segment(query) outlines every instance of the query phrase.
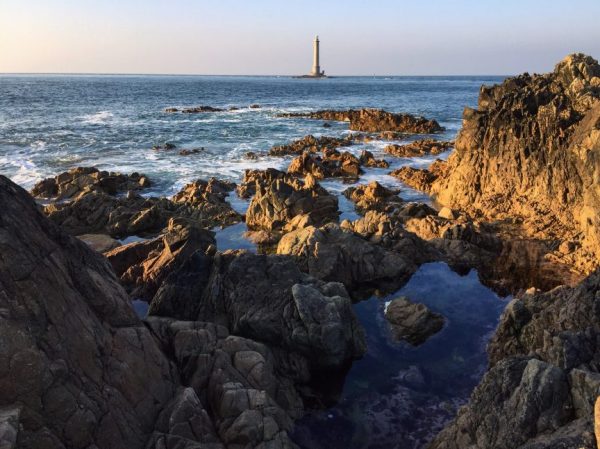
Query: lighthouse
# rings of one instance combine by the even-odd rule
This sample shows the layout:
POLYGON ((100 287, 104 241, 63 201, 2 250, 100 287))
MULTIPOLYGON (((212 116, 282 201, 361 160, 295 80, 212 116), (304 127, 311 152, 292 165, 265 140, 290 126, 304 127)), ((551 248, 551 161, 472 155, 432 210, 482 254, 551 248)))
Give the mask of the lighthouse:
POLYGON ((319 77, 324 76, 324 72, 321 72, 320 65, 320 51, 319 47, 320 43, 318 36, 316 36, 313 43, 313 65, 312 69, 311 76, 315 77, 319 77))

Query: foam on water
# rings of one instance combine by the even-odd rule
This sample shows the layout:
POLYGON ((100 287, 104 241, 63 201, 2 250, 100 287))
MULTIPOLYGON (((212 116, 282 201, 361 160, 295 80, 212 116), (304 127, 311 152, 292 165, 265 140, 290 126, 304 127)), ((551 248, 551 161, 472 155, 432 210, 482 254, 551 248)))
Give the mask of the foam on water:
POLYGON ((81 117, 82 123, 89 124, 103 124, 105 123, 114 117, 113 113, 109 111, 100 111, 93 114, 85 115, 81 117))

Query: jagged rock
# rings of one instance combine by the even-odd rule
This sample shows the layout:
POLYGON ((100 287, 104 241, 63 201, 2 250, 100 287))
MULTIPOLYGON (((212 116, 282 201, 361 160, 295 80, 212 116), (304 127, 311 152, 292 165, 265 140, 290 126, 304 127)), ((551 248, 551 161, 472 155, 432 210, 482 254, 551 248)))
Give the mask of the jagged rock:
POLYGON ((281 114, 285 117, 304 117, 323 120, 334 121, 346 121, 350 123, 350 129, 356 131, 374 132, 389 131, 403 133, 424 133, 426 134, 439 132, 444 129, 434 120, 430 120, 408 114, 402 114, 392 113, 378 109, 362 109, 358 110, 324 110, 307 113, 293 113, 281 114))
POLYGON ((283 180, 286 182, 293 182, 294 177, 285 172, 272 168, 265 169, 246 169, 241 183, 236 189, 238 196, 242 198, 250 198, 255 194, 257 185, 261 188, 265 188, 277 179, 283 180))
POLYGON ((342 282, 351 292, 358 288, 365 289, 375 288, 391 291, 398 288, 415 272, 419 265, 430 256, 419 244, 418 240, 407 237, 401 242, 402 251, 391 251, 367 241, 350 231, 344 229, 335 224, 329 224, 319 228, 312 226, 285 234, 278 243, 277 253, 296 256, 301 268, 312 276, 327 281, 342 282))
POLYGON ((270 184, 264 187, 257 184, 258 189, 249 206, 246 215, 246 223, 250 229, 264 229, 270 231, 281 231, 291 220, 300 215, 307 215, 310 222, 318 225, 332 221, 336 221, 339 214, 337 198, 329 193, 317 183, 312 176, 308 175, 304 182, 297 179, 292 180, 276 179, 270 184))
POLYGON ((105 449, 118 447, 143 448, 159 413, 171 398, 177 381, 170 364, 146 328, 137 318, 125 293, 105 259, 82 242, 65 234, 41 214, 33 200, 25 191, 0 175, 0 310, 0 367, 0 421, 4 440, 16 439, 18 448, 95 447, 105 449))
POLYGON ((292 160, 288 168, 288 173, 299 176, 303 176, 310 174, 317 179, 321 179, 333 177, 344 177, 357 178, 362 172, 358 158, 347 152, 340 153, 336 150, 328 150, 324 152, 323 157, 306 152, 292 160))
POLYGON ((153 151, 168 151, 176 149, 177 146, 175 144, 168 142, 166 142, 166 143, 158 145, 154 145, 152 148, 153 151))
POLYGON ((400 297, 392 300, 386 305, 385 316, 391 326, 394 337, 398 340, 405 340, 412 345, 416 346, 425 342, 428 338, 442 329, 445 321, 443 316, 431 311, 424 304, 412 302, 405 297, 400 297))
POLYGON ((224 324, 231 332, 298 355, 307 360, 312 368, 340 368, 347 362, 362 355, 365 350, 364 335, 355 317, 348 294, 341 284, 320 282, 303 274, 290 257, 257 255, 241 251, 228 251, 211 258, 198 255, 169 277, 153 299, 149 314, 162 316, 176 314, 178 318, 220 322, 224 324))
POLYGON ((308 135, 300 139, 292 142, 290 144, 275 146, 270 149, 268 154, 272 156, 300 155, 305 152, 313 153, 317 153, 326 149, 333 149, 339 147, 352 145, 353 141, 349 138, 340 138, 324 136, 318 137, 318 138, 311 135, 308 135))
POLYGON ((133 243, 119 247, 105 254, 111 263, 122 283, 134 298, 150 301, 165 279, 170 273, 178 269, 198 252, 203 253, 215 244, 214 233, 210 231, 194 226, 193 222, 177 219, 171 219, 163 236, 153 240, 133 243))
POLYGON ((443 141, 438 141, 434 139, 424 139, 412 142, 408 144, 400 145, 395 144, 387 145, 384 149, 385 152, 394 156, 407 158, 410 157, 415 157, 429 155, 437 155, 447 150, 453 146, 455 142, 443 141))
POLYGON ((403 202, 398 195, 399 191, 389 189, 383 186, 376 181, 372 181, 367 185, 359 185, 355 187, 350 187, 343 192, 346 197, 355 203, 355 207, 360 213, 364 213, 369 210, 373 210, 387 212, 400 206, 403 202))
POLYGON ((129 175, 113 172, 101 171, 94 167, 77 167, 54 177, 45 179, 39 182, 32 188, 31 193, 34 197, 47 199, 62 200, 74 198, 77 199, 90 192, 99 192, 111 195, 132 190, 140 190, 150 186, 150 181, 145 175, 136 173, 129 175))
POLYGON ((367 167, 378 168, 389 168, 389 163, 383 159, 376 159, 371 152, 367 150, 363 150, 359 158, 360 165, 367 167))
POLYGON ((449 157, 447 173, 434 181, 431 190, 441 204, 490 219, 517 218, 522 221, 522 229, 527 235, 541 239, 571 240, 581 242, 581 250, 571 255, 569 260, 578 265, 579 269, 588 272, 597 266, 596 260, 600 250, 600 202, 596 179, 600 146, 600 66, 596 60, 580 54, 569 56, 559 63, 551 73, 542 75, 523 75, 508 79, 498 86, 481 88, 478 109, 465 109, 462 128, 456 140, 456 151, 449 157))
POLYGON ((69 233, 75 235, 91 233, 105 233, 118 239, 131 235, 153 236, 165 228, 171 218, 178 217, 196 221, 200 227, 211 228, 217 226, 226 226, 239 222, 242 218, 226 200, 226 191, 234 186, 230 184, 212 179, 208 181, 199 180, 186 186, 170 200, 165 198, 145 198, 131 193, 124 197, 114 197, 101 192, 91 192, 69 203, 56 203, 45 206, 44 211, 47 216, 69 233))
POLYGON ((447 165, 445 161, 437 160, 427 169, 421 169, 405 166, 391 172, 390 175, 395 177, 410 187, 425 192, 430 192, 433 183, 441 176, 447 173, 447 165))

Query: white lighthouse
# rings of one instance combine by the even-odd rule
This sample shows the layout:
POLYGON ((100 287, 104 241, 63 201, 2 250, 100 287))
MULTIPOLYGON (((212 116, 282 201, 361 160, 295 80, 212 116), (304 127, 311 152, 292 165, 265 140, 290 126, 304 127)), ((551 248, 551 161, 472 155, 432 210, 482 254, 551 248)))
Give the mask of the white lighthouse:
POLYGON ((320 64, 320 42, 318 36, 316 36, 313 43, 313 63, 312 70, 310 74, 311 77, 325 77, 325 72, 321 71, 320 64))

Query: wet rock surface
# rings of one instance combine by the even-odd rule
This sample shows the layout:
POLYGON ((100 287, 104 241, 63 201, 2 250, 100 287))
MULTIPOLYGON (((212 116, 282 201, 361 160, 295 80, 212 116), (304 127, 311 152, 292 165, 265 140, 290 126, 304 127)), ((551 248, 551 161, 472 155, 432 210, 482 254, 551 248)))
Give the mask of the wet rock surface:
POLYGON ((307 118, 331 121, 344 121, 349 122, 351 130, 357 131, 372 132, 391 131, 389 132, 426 134, 439 132, 444 129, 434 120, 430 120, 408 114, 401 114, 388 112, 380 109, 361 109, 359 110, 327 110, 305 113, 300 113, 282 114, 286 117, 303 117, 307 118))

